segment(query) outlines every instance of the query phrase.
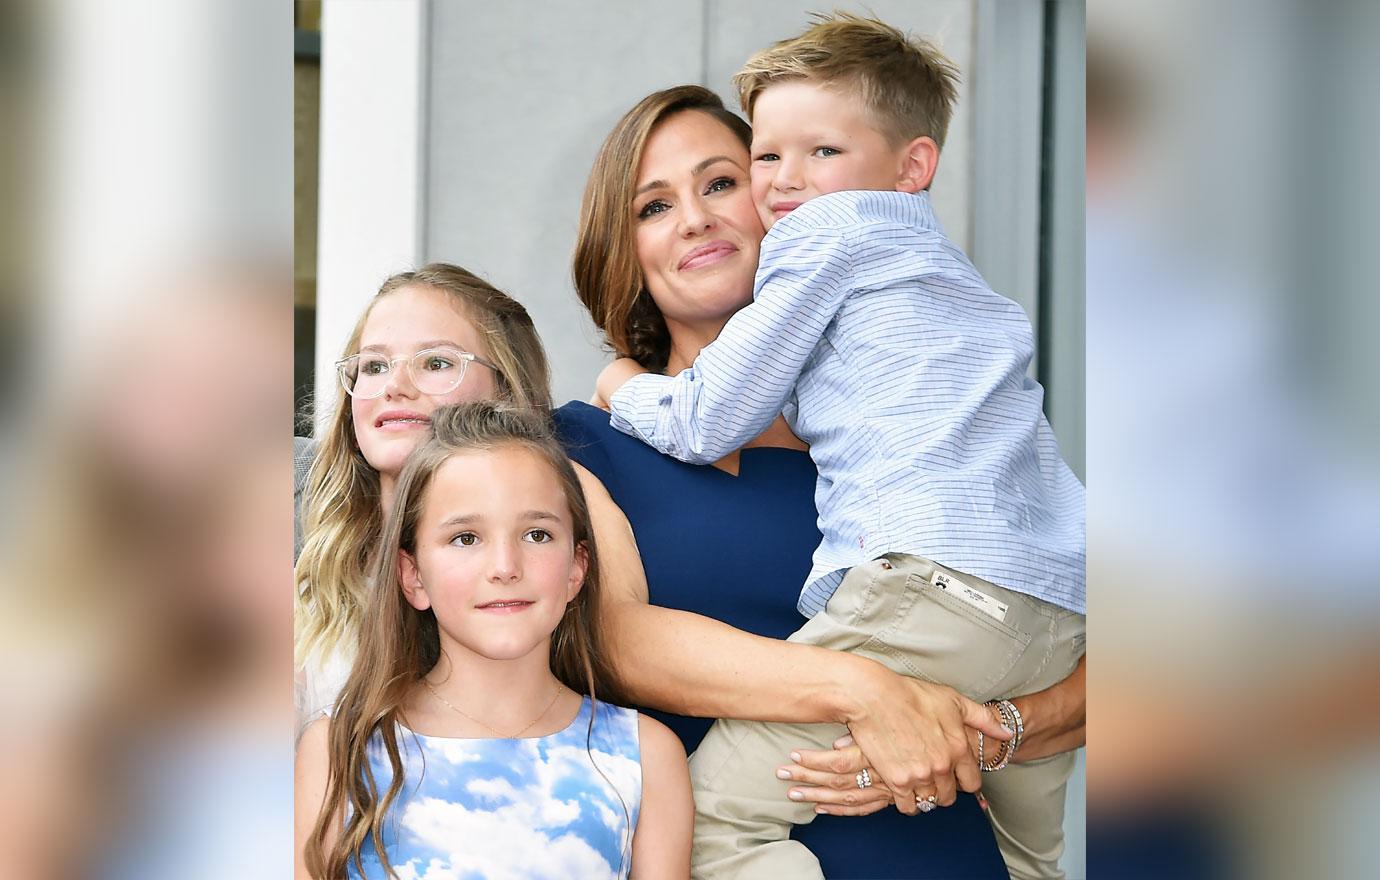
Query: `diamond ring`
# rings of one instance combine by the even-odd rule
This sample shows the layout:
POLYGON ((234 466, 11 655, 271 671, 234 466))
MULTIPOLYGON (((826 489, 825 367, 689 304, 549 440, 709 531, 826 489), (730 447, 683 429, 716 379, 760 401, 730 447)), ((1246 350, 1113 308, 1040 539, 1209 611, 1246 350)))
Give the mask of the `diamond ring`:
POLYGON ((872 785, 872 780, 868 769, 864 768, 855 777, 856 782, 859 789, 866 789, 872 785))
POLYGON ((922 813, 927 813, 935 809, 937 805, 937 795, 931 795, 924 798, 916 796, 916 805, 918 810, 922 813))

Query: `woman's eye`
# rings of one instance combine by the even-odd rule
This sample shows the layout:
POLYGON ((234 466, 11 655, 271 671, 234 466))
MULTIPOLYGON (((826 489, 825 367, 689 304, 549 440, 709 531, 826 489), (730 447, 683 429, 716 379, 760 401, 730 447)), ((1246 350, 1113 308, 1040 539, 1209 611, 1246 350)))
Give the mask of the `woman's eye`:
POLYGON ((547 543, 553 540, 553 536, 547 530, 538 528, 529 530, 526 534, 527 539, 535 543, 542 544, 547 543))
POLYGON ((478 541, 478 536, 472 532, 463 532, 452 538, 451 543, 467 547, 475 545, 478 541))
POLYGON ((706 189, 706 194, 711 193, 720 192, 731 189, 736 185, 736 181, 730 177, 723 177, 713 180, 706 189))
POLYGON ((638 219, 644 219, 659 214, 669 209, 669 205, 665 202, 661 200, 654 200, 644 206, 638 213, 638 219))
POLYGON ((815 155, 821 158, 827 158, 841 154, 841 151, 835 148, 826 146, 822 146, 815 150, 815 155))

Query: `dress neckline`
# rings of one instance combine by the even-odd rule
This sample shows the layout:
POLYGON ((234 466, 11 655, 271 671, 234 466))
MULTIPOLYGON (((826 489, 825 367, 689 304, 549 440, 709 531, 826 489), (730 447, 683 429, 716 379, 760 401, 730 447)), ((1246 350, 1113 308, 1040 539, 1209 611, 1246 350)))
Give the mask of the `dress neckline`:
POLYGON ((412 735, 424 739, 451 742, 537 742, 563 736, 591 711, 591 698, 587 695, 581 695, 580 707, 569 723, 562 728, 549 734, 525 737, 461 737, 427 734, 413 730, 400 720, 396 723, 400 729, 412 735))

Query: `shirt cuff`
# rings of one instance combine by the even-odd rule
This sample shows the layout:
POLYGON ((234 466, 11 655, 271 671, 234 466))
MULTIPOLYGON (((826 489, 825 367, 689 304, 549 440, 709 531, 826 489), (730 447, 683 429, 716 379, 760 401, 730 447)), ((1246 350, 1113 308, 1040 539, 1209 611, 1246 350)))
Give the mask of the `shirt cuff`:
POLYGON ((664 375, 648 373, 636 376, 626 382, 610 399, 610 425, 619 431, 637 438, 665 452, 657 441, 656 428, 660 406, 670 404, 665 395, 674 379, 664 375))

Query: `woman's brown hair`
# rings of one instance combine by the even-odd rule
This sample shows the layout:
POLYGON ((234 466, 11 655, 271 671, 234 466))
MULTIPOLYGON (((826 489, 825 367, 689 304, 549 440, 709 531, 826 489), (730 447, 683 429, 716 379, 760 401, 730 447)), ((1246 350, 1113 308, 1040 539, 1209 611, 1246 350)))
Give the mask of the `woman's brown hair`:
POLYGON ((399 574, 399 552, 416 553, 416 534, 433 476, 445 461, 459 453, 515 446, 533 453, 550 466, 570 509, 574 545, 587 555, 585 582, 551 635, 549 661, 552 672, 566 687, 594 698, 617 699, 613 675, 594 624, 600 589, 599 566, 587 504, 574 468, 554 438, 547 415, 479 401, 440 408, 433 415, 433 435, 410 456, 398 480, 395 501, 385 524, 375 575, 377 585, 366 608, 359 657, 336 704, 328 732, 329 776, 324 804, 306 848, 306 864, 314 877, 343 878, 351 860, 362 875, 361 848, 370 840, 387 874, 391 872, 382 838, 383 822, 404 784, 404 767, 397 737, 402 709, 414 689, 440 658, 439 629, 432 610, 417 611, 404 597, 399 574), (381 794, 369 762, 369 743, 378 736, 391 767, 392 782, 381 794), (343 817, 345 825, 328 852, 325 842, 343 817))
POLYGON ((683 85, 654 93, 644 98, 618 121, 597 154, 583 198, 578 236, 573 259, 574 284, 580 298, 616 355, 632 358, 649 370, 660 372, 666 368, 671 341, 665 320, 646 288, 635 250, 633 204, 636 181, 646 143, 657 126, 675 114, 688 111, 704 112, 722 123, 747 147, 752 139, 749 125, 726 108, 718 95, 698 85, 683 85))

